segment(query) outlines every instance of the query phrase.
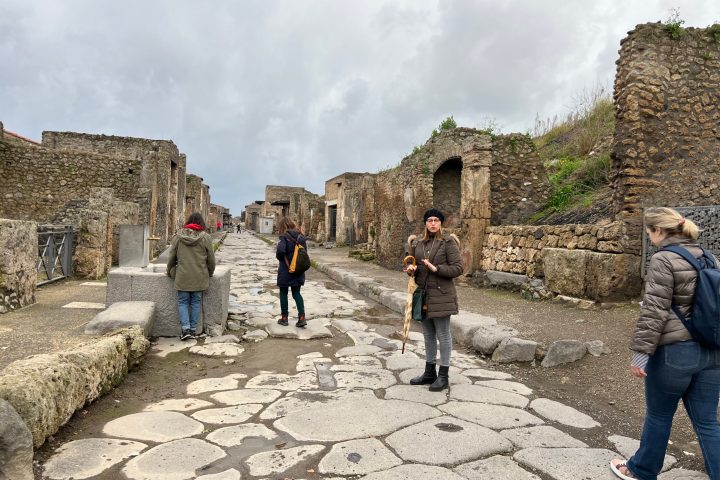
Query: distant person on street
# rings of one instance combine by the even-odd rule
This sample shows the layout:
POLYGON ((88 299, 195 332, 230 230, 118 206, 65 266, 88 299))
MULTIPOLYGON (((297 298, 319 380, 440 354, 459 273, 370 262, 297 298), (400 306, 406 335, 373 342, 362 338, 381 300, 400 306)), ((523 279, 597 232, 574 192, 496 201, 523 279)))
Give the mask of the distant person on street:
POLYGON ((422 321, 425 343, 426 365, 424 374, 410 380, 410 384, 415 385, 430 384, 429 391, 441 391, 449 387, 449 372, 452 341, 450 326, 450 316, 458 313, 458 304, 457 295, 453 279, 463 273, 463 265, 459 249, 459 241, 457 237, 443 232, 441 223, 445 220, 444 213, 432 207, 424 213, 423 219, 425 224, 424 234, 420 239, 413 235, 408 238, 406 254, 415 257, 417 265, 407 265, 404 272, 414 277, 418 287, 425 290, 425 304, 427 308, 422 321), (436 369, 437 342, 440 346, 440 360, 439 373, 436 369))
POLYGON ((288 289, 290 289, 298 311, 298 319, 295 327, 302 328, 307 325, 305 317, 304 301, 300 291, 305 282, 305 276, 304 272, 299 274, 290 274, 289 267, 293 256, 295 245, 300 244, 303 248, 307 248, 305 237, 298 231, 295 223, 289 217, 283 217, 278 224, 279 240, 276 250, 276 257, 279 262, 277 281, 280 293, 281 317, 277 323, 284 326, 288 325, 289 306, 288 303, 288 289))
POLYGON ((242 233, 241 225, 238 223, 236 227, 237 233, 238 234, 242 233))
POLYGON ((196 212, 191 214, 185 225, 173 240, 167 265, 167 275, 173 277, 178 299, 179 315, 181 327, 181 341, 195 338, 198 321, 201 313, 202 299, 202 292, 209 288, 209 278, 213 275, 216 263, 212 241, 210 236, 206 231, 206 227, 203 216, 196 212))
MULTIPOLYGON (((629 460, 613 459, 610 468, 621 479, 655 480, 661 471, 674 417, 679 401, 683 400, 686 410, 696 432, 703 455, 707 473, 711 480, 720 480, 720 426, 718 422, 718 399, 720 395, 720 350, 707 348, 694 340, 678 315, 687 318, 693 304, 698 273, 694 267, 677 253, 661 249, 652 256, 645 280, 645 291, 637 324, 630 348, 634 353, 630 368, 632 375, 645 380, 646 415, 639 448, 629 460)), ((644 216, 647 234, 652 243, 660 248, 679 245, 697 259, 702 257, 703 251, 696 241, 699 235, 698 227, 675 210, 668 208, 648 208, 644 216)), ((709 253, 717 266, 717 260, 709 253)))
POLYGON ((222 223, 219 221, 217 221, 216 224, 216 231, 221 231, 222 229, 222 223))

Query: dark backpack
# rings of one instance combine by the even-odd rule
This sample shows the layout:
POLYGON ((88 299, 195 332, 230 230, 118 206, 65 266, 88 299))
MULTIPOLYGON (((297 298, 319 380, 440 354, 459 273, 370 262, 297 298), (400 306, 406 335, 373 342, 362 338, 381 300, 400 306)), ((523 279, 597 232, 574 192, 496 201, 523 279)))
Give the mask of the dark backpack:
POLYGON ((288 235, 286 235, 286 239, 290 240, 294 245, 294 249, 291 262, 286 262, 290 274, 299 275, 308 270, 311 266, 311 261, 306 249, 298 242, 294 240, 288 235))
POLYGON ((661 249, 678 254, 695 268, 698 272, 692 308, 688 317, 684 317, 676 305, 672 304, 672 309, 690 333, 694 340, 708 348, 720 349, 720 272, 712 255, 703 249, 703 254, 698 260, 685 248, 678 246, 668 246, 661 249))

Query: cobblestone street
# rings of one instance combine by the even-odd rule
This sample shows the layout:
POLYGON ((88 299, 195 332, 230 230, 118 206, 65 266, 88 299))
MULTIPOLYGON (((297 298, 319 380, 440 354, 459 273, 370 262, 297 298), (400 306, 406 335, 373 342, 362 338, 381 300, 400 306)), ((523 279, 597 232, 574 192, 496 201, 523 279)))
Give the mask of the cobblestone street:
MULTIPOLYGON (((308 327, 299 330, 293 326, 295 314, 291 299, 290 327, 278 326, 279 302, 275 279, 277 264, 273 247, 252 234, 230 234, 218 252, 218 261, 232 267, 230 322, 248 328, 242 343, 207 338, 186 342, 163 338, 152 347, 152 362, 168 361, 179 354, 220 356, 235 373, 212 376, 173 386, 185 393, 116 416, 90 408, 83 421, 102 422, 101 435, 76 435, 54 448, 41 468, 43 479, 222 480, 256 479, 479 480, 515 479, 599 480, 615 478, 607 465, 613 457, 632 455, 638 441, 610 431, 585 413, 535 394, 534 390, 475 356, 453 350, 449 392, 432 393, 425 387, 408 385, 409 379, 421 373, 424 365, 423 335, 414 330, 404 354, 399 353, 402 342, 391 333, 402 328, 401 317, 313 270, 302 290, 308 315, 308 327), (275 368, 244 369, 242 360, 251 350, 255 357, 270 357, 275 368), (615 445, 615 451, 578 439, 594 429, 615 445), (292 345, 293 356, 284 355, 284 346, 292 345)), ((672 468, 676 460, 668 455, 661 480, 696 480, 708 478, 702 473, 672 468)), ((152 374, 145 369, 129 376, 152 374)))

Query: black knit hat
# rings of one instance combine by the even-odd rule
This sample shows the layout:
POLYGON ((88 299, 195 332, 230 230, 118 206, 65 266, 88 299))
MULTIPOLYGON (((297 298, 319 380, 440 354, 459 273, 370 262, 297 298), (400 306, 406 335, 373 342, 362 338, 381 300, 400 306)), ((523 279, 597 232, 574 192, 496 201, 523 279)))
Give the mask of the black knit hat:
POLYGON ((426 210, 423 216, 423 222, 427 222, 428 218, 432 217, 436 217, 442 222, 440 223, 444 222, 445 218, 444 214, 439 210, 434 208, 429 208, 431 209, 426 210))

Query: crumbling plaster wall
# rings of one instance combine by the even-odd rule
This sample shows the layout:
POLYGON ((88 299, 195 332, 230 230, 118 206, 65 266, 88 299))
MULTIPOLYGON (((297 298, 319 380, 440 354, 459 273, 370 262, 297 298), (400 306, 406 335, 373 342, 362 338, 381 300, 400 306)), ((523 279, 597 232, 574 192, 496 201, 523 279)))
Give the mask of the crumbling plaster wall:
POLYGON ((720 67, 720 44, 708 29, 687 28, 679 38, 672 38, 664 25, 658 24, 640 24, 622 40, 614 88, 614 99, 616 107, 616 126, 612 155, 614 167, 618 172, 614 181, 614 202, 619 218, 627 222, 629 239, 633 240, 634 253, 640 254, 640 242, 642 209, 649 206, 720 205, 720 67))
POLYGON ((38 241, 37 226, 35 222, 4 219, 0 219, 0 314, 35 303, 36 280, 37 278, 36 269, 38 241))

